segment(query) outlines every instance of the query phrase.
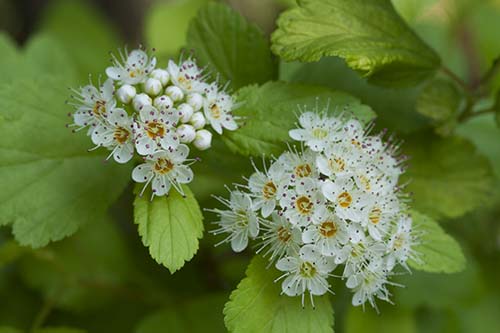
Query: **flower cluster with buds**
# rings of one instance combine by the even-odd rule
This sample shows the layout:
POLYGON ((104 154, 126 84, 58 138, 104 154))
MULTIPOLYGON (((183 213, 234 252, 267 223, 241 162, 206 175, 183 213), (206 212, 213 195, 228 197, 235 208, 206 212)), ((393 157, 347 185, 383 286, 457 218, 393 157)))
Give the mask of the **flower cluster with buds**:
POLYGON ((358 120, 344 116, 328 116, 326 112, 303 112, 299 118, 300 127, 289 131, 290 137, 301 144, 301 149, 290 148, 261 171, 254 165, 255 171, 244 185, 237 185, 235 190, 230 191, 230 199, 218 198, 228 209, 209 209, 221 218, 215 223, 219 226, 213 233, 227 235, 222 242, 229 242, 235 252, 243 251, 251 240, 256 240, 256 251, 269 259, 282 274, 280 278, 283 294, 290 296, 301 296, 304 305, 304 297, 308 292, 312 304, 313 296, 332 292, 328 277, 340 277, 353 292, 352 305, 364 305, 367 301, 375 308, 375 298, 389 301, 390 293, 387 286, 393 284, 389 279, 398 265, 409 271, 407 259, 419 260, 413 246, 418 242, 407 207, 408 197, 398 185, 399 176, 404 172, 405 157, 399 154, 399 144, 391 137, 384 141, 384 133, 371 136, 371 126, 364 127, 358 120), (339 266, 339 274, 333 274, 339 266))
POLYGON ((232 131, 237 129, 236 119, 232 114, 235 104, 232 97, 215 82, 208 83, 202 70, 192 58, 176 63, 170 59, 166 68, 157 68, 157 61, 143 50, 139 49, 129 52, 120 52, 119 57, 113 56, 113 65, 106 69, 107 80, 97 87, 92 84, 73 90, 75 94, 71 103, 77 110, 71 114, 75 131, 85 129, 96 148, 103 147, 109 149, 110 153, 107 159, 113 158, 117 163, 127 163, 137 154, 145 161, 133 170, 132 177, 134 181, 145 184, 142 193, 151 183, 153 196, 167 195, 172 187, 183 195, 181 184, 192 182, 193 172, 189 166, 195 160, 189 158, 190 144, 199 150, 205 150, 211 147, 212 132, 207 129, 208 124, 218 134, 222 134, 223 129, 232 131))

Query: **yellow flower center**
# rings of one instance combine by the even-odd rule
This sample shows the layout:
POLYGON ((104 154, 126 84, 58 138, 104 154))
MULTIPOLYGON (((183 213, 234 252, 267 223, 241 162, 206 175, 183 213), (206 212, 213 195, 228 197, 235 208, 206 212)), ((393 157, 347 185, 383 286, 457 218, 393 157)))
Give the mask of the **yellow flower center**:
POLYGON ((312 174, 312 169, 310 165, 308 164, 301 164, 295 168, 295 175, 300 178, 307 177, 312 174))
POLYGON ((221 117, 221 113, 220 109, 217 104, 214 103, 210 105, 210 110, 213 118, 215 119, 219 119, 221 117))
POLYGON ((352 196, 347 192, 342 192, 342 193, 338 195, 337 200, 339 205, 343 208, 347 208, 351 205, 352 201, 352 196))
POLYGON ((295 205, 296 203, 296 208, 299 213, 303 215, 309 215, 314 205, 312 201, 306 196, 301 196, 296 199, 295 205))
POLYGON ((126 129, 122 127, 117 127, 114 132, 114 140, 115 140, 121 144, 123 144, 126 142, 130 135, 130 132, 126 129))
POLYGON ((284 243, 287 243, 291 238, 291 234, 290 230, 283 226, 280 226, 277 231, 277 236, 280 241, 284 243))
POLYGON ((371 209, 371 210, 368 217, 369 217, 370 222, 374 224, 378 224, 380 221, 382 212, 380 208, 376 207, 375 207, 371 209))
POLYGON ((321 128, 315 128, 312 132, 313 136, 318 139, 322 139, 326 137, 328 133, 327 131, 321 128))
POLYGON ((319 232, 322 236, 328 238, 333 237, 336 235, 338 228, 337 230, 337 225, 332 221, 326 221, 322 223, 321 224, 319 228, 319 232))
POLYGON ((313 277, 316 273, 316 268, 312 263, 308 262, 303 262, 300 267, 299 272, 301 276, 305 278, 309 278, 313 277))
POLYGON ((162 123, 154 122, 150 122, 146 124, 146 132, 149 137, 154 140, 154 139, 163 137, 165 134, 165 128, 163 124, 162 123))
POLYGON ((164 158, 160 158, 155 162, 154 167, 155 172, 159 173, 160 174, 166 174, 168 173, 174 169, 174 164, 168 159, 164 158))
POLYGON ((94 105, 93 110, 94 115, 99 116, 101 116, 105 114, 106 112, 106 102, 101 100, 97 100, 94 105))
POLYGON ((334 158, 328 160, 328 164, 331 170, 335 172, 341 172, 345 170, 346 164, 344 160, 340 158, 334 158))
POLYGON ((273 199, 277 191, 277 189, 275 185, 272 181, 268 181, 263 187, 262 191, 264 199, 273 199))

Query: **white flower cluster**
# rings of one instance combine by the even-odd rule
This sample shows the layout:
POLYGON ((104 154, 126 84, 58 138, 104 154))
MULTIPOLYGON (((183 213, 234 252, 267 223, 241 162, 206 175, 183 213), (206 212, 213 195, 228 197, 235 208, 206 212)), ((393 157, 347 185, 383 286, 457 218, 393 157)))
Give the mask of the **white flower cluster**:
POLYGON ((229 200, 218 198, 228 209, 211 209, 221 217, 213 234, 227 234, 223 242, 230 242, 233 250, 239 252, 246 248, 250 239, 257 239, 257 253, 263 253, 283 274, 278 280, 282 280, 282 293, 291 296, 301 295, 303 304, 305 294, 309 293, 312 303, 313 295, 321 295, 332 291, 328 279, 339 264, 344 268, 337 274, 354 293, 352 303, 356 306, 368 302, 376 308, 375 297, 389 302, 389 278, 397 264, 409 271, 406 261, 410 258, 416 259, 416 254, 412 248, 418 239, 412 231, 412 218, 407 214, 406 197, 397 185, 405 158, 398 155, 398 144, 382 141, 383 134, 373 135, 358 120, 330 117, 323 113, 305 112, 299 118, 300 128, 289 131, 291 138, 307 146, 299 152, 291 149, 272 161, 271 165, 263 171, 256 170, 245 185, 237 185, 237 189, 231 192, 229 200))
POLYGON ((108 159, 112 157, 119 163, 125 163, 131 160, 136 153, 144 158, 144 163, 139 165, 133 170, 132 177, 134 181, 145 184, 143 191, 151 183, 153 195, 159 196, 168 194, 172 186, 183 195, 181 184, 192 182, 193 172, 189 166, 194 160, 188 158, 190 150, 188 143, 200 150, 205 150, 211 147, 212 133, 205 128, 208 123, 216 133, 222 134, 224 128, 228 130, 236 130, 238 126, 231 112, 235 107, 232 97, 218 86, 217 82, 207 83, 203 75, 203 70, 199 68, 194 60, 190 58, 178 64, 170 60, 166 68, 156 68, 156 58, 149 56, 144 50, 138 49, 131 52, 120 52, 119 58, 113 56, 113 66, 106 68, 107 81, 97 87, 91 84, 76 90, 73 105, 77 110, 72 114, 75 130, 87 129, 87 134, 95 145, 95 149, 103 146, 111 151, 108 159))

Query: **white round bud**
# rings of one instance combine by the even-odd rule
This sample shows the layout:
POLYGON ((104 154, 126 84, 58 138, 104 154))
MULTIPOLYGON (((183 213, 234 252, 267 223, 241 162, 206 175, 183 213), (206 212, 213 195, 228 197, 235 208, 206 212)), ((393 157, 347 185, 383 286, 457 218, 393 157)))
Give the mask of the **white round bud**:
POLYGON ((202 112, 195 112, 192 116, 189 122, 195 129, 199 129, 203 128, 206 124, 206 120, 202 112))
POLYGON ((119 101, 125 104, 129 104, 132 100, 136 95, 136 88, 133 86, 126 84, 124 85, 123 85, 117 90, 116 95, 119 101))
POLYGON ((133 100, 133 106, 136 111, 140 111, 142 108, 143 107, 147 105, 152 105, 152 100, 147 94, 143 93, 136 95, 133 100))
POLYGON ((187 103, 193 107, 194 111, 198 111, 202 108, 203 104, 203 97, 201 94, 197 93, 192 93, 187 96, 187 103))
POLYGON ((155 79, 159 80, 163 86, 166 86, 168 83, 170 79, 170 76, 167 70, 160 69, 156 69, 152 71, 150 76, 155 79))
POLYGON ((154 78, 148 78, 144 85, 144 89, 146 93, 152 96, 157 96, 162 90, 162 83, 158 80, 154 78))
POLYGON ((172 109, 173 105, 173 102, 170 97, 166 96, 167 95, 161 95, 163 96, 159 96, 154 99, 153 104, 159 111, 166 111, 172 109))
POLYGON ((195 139, 196 135, 196 131, 194 127, 190 125, 184 124, 183 124, 178 127, 176 132, 180 139, 181 144, 182 143, 190 143, 195 139))
POLYGON ((188 104, 184 103, 181 103, 177 108, 178 112, 179 110, 181 122, 186 123, 190 120, 194 112, 193 108, 188 104))
POLYGON ((211 147, 212 135, 210 131, 206 130, 203 129, 196 132, 195 141, 194 139, 193 144, 197 149, 201 150, 205 150, 211 147))
POLYGON ((184 94, 180 88, 176 86, 170 86, 165 89, 165 93, 175 102, 180 100, 184 98, 184 94))

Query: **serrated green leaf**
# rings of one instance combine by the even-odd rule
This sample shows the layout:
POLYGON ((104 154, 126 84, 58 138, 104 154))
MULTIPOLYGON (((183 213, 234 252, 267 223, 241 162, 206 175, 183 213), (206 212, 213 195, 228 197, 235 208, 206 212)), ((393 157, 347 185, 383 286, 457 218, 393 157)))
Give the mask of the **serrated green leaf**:
POLYGON ((153 333, 164 332, 187 333, 195 332, 214 333, 224 332, 225 330, 222 314, 222 310, 227 297, 225 294, 210 294, 199 297, 192 298, 184 302, 158 310, 141 320, 137 326, 135 333, 153 333))
POLYGON ((298 8, 290 9, 280 16, 277 29, 272 36, 272 51, 288 61, 299 60, 305 62, 316 61, 325 56, 338 56, 344 58, 348 65, 370 79, 374 83, 393 86, 398 85, 410 85, 430 77, 440 65, 440 60, 436 53, 425 44, 406 24, 394 9, 390 1, 384 0, 300 0, 298 8))
POLYGON ((57 243, 51 244, 46 248, 35 250, 29 255, 25 255, 20 262, 20 268, 21 276, 27 285, 41 293, 43 297, 52 301, 56 307, 77 311, 97 309, 102 306, 110 304, 118 299, 133 293, 126 288, 133 278, 133 270, 130 264, 130 258, 127 252, 127 248, 114 221, 107 217, 84 226, 76 235, 57 243))
POLYGON ((327 295, 314 298, 316 309, 307 304, 303 309, 300 297, 291 297, 281 294, 280 283, 274 283, 275 279, 280 276, 279 272, 272 267, 267 269, 268 262, 256 255, 247 269, 246 276, 232 293, 229 301, 224 308, 225 322, 226 326, 231 333, 277 333, 286 332, 319 333, 333 332, 334 316, 333 309, 327 295))
POLYGON ((190 189, 186 186, 182 187, 186 196, 184 197, 172 188, 168 196, 156 197, 151 201, 151 192, 146 191, 142 197, 138 195, 143 185, 137 185, 136 190, 136 197, 134 201, 134 220, 137 225, 143 244, 149 248, 149 252, 152 258, 169 269, 172 274, 182 267, 186 261, 190 261, 198 249, 199 241, 203 235, 203 217, 199 206, 190 189))
POLYGON ((237 97, 238 101, 243 103, 239 109, 235 110, 234 114, 245 119, 245 124, 236 131, 225 134, 223 139, 232 151, 245 155, 261 156, 263 155, 280 154, 286 146, 286 142, 290 141, 288 133, 290 129, 294 128, 297 121, 297 115, 300 111, 299 107, 307 106, 307 110, 315 110, 317 105, 318 110, 323 110, 327 105, 330 113, 337 114, 343 111, 350 112, 361 121, 366 122, 374 118, 375 114, 368 106, 361 104, 359 100, 345 93, 331 90, 321 87, 296 84, 289 84, 281 82, 269 82, 261 86, 254 85, 246 87, 238 91, 237 97))
POLYGON ((461 98, 461 94, 452 82, 442 79, 434 79, 426 84, 423 88, 417 101, 417 111, 435 121, 440 122, 447 120, 457 113, 461 98))
POLYGON ((170 56, 177 53, 181 47, 185 45, 188 28, 191 19, 195 17, 197 12, 209 0, 173 0, 175 1, 161 2, 158 1, 152 4, 146 16, 145 23, 145 35, 148 45, 157 49, 160 56, 170 56))
MULTIPOLYGON (((56 1, 51 1, 49 5, 44 11, 40 27, 40 31, 49 35, 61 43, 66 53, 70 55, 72 59, 77 66, 78 76, 81 80, 87 81, 89 73, 97 76, 97 74, 104 73, 105 68, 110 65, 109 58, 109 52, 114 51, 117 47, 121 46, 121 42, 108 19, 103 16, 100 11, 92 7, 88 1, 76 0, 60 0, 56 1)), ((57 53, 53 51, 50 55, 57 56, 57 53)), ((59 70, 64 67, 60 65, 59 70)))
POLYGON ((413 311, 392 306, 392 307, 382 305, 379 315, 372 309, 365 310, 360 307, 352 307, 351 305, 347 311, 347 315, 345 323, 345 333, 359 333, 363 332, 378 333, 417 333, 416 321, 412 312, 413 311))
POLYGON ((465 267, 466 260, 458 243, 440 227, 438 223, 431 218, 415 211, 412 212, 413 225, 419 236, 419 243, 412 248, 418 255, 418 260, 409 260, 408 263, 412 268, 428 272, 439 273, 454 273, 462 271, 465 267))
POLYGON ((230 81, 231 87, 236 89, 252 83, 263 83, 276 78, 277 72, 269 48, 268 42, 261 31, 256 25, 248 23, 242 16, 224 4, 211 3, 200 10, 197 16, 190 24, 187 36, 187 45, 189 49, 193 49, 200 64, 207 65, 214 77, 220 76, 222 83, 230 81))
POLYGON ((12 224, 15 237, 21 244, 39 247, 73 234, 83 224, 89 221, 103 220, 107 209, 123 190, 130 178, 130 166, 113 163, 106 164, 102 163, 109 152, 105 150, 86 152, 92 142, 82 133, 74 134, 64 126, 69 122, 67 106, 63 103, 67 97, 67 92, 65 80, 40 76, 35 79, 15 82, 0 89, 0 170, 0 181, 2 185, 0 196, 0 225, 12 224))
POLYGON ((489 162, 484 156, 477 152, 476 148, 467 140, 457 137, 439 138, 429 133, 421 133, 408 138, 403 146, 404 153, 410 156, 410 166, 403 179, 410 182, 406 189, 413 194, 413 207, 423 213, 436 219, 445 218, 455 218, 482 206, 490 200, 493 187, 493 173, 489 162))

